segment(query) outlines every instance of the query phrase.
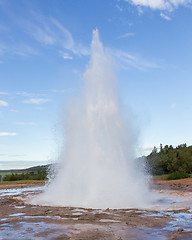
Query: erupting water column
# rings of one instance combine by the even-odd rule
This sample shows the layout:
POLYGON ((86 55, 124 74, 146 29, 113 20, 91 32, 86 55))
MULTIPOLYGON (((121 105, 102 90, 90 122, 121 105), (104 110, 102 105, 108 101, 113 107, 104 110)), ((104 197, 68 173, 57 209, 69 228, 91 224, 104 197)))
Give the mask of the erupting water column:
POLYGON ((115 89, 116 80, 111 65, 111 59, 105 52, 99 38, 98 30, 93 30, 93 38, 91 46, 91 60, 88 68, 84 75, 84 86, 81 99, 77 99, 73 101, 68 106, 66 114, 65 127, 66 137, 65 150, 60 162, 58 174, 48 187, 44 193, 39 195, 34 201, 39 204, 45 204, 63 206, 69 206, 99 208, 117 208, 140 207, 147 205, 149 193, 146 178, 141 170, 136 163, 134 154, 135 148, 135 137, 131 128, 127 123, 120 108, 117 95, 115 89))

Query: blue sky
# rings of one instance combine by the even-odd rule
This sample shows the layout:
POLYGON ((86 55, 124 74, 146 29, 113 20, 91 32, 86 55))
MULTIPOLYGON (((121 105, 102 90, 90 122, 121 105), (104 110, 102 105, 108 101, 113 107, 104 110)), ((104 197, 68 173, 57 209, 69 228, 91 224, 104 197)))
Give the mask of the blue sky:
POLYGON ((60 153, 63 140, 63 132, 62 123, 64 116, 63 110, 67 97, 78 94, 82 77, 90 58, 90 46, 93 29, 98 28, 103 45, 113 57, 116 64, 116 75, 118 79, 118 91, 121 102, 125 110, 131 109, 140 133, 138 155, 149 154, 154 145, 158 147, 160 143, 176 146, 183 143, 191 146, 192 120, 192 83, 191 79, 192 73, 192 27, 192 0, 77 0, 35 0, 31 1, 25 0, 0 0, 0 169, 21 168, 45 163, 56 160, 60 153))

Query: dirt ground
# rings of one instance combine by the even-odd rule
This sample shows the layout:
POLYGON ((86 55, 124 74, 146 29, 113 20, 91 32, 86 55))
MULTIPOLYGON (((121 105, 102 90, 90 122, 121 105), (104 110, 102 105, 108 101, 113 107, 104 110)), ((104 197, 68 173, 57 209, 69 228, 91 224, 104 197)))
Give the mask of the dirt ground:
POLYGON ((0 184, 0 189, 4 189, 19 188, 29 187, 36 186, 40 186, 44 185, 44 181, 40 182, 36 182, 26 183, 14 183, 14 182, 10 184, 0 184))
MULTIPOLYGON (((0 240, 5 239, 13 240, 18 239, 31 239, 76 240, 118 240, 163 239, 192 239, 192 224, 191 209, 188 204, 178 208, 165 210, 151 209, 107 209, 103 210, 99 209, 91 209, 68 207, 56 207, 32 205, 28 203, 27 199, 31 198, 34 194, 38 194, 41 190, 34 192, 30 190, 31 185, 15 184, 17 185, 1 185, 0 206, 0 240), (10 192, 12 187, 20 189, 26 189, 22 192, 11 195, 10 192), (25 188, 27 186, 30 188, 25 188)), ((184 197, 191 198, 192 183, 192 179, 184 179, 171 181, 161 180, 154 180, 153 188, 160 192, 175 194, 184 197)), ((191 201, 192 199, 187 199, 191 201)))
POLYGON ((154 185, 156 189, 167 189, 178 190, 182 191, 189 192, 191 191, 192 193, 192 178, 184 178, 186 179, 170 180, 153 180, 154 185))
MULTIPOLYGON (((156 180, 158 179, 153 180, 154 185, 152 186, 155 187, 157 189, 171 189, 176 190, 178 189, 182 191, 192 191, 192 178, 184 178, 186 179, 170 180, 156 180)), ((39 186, 44 185, 44 182, 40 182, 24 183, 17 183, 15 184, 14 182, 10 184, 0 184, 0 189, 4 189, 19 188, 35 186, 39 186)))

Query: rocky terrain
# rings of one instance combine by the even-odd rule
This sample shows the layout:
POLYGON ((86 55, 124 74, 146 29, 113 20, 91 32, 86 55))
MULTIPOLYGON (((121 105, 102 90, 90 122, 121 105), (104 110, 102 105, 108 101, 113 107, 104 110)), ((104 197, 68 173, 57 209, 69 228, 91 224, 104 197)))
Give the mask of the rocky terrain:
POLYGON ((30 204, 30 199, 42 191, 42 186, 32 187, 34 186, 13 185, 14 189, 9 185, 4 185, 4 189, 0 189, 0 239, 45 239, 84 240, 88 239, 95 240, 115 240, 138 239, 192 239, 192 217, 191 213, 192 199, 192 179, 182 179, 184 180, 165 181, 159 180, 155 180, 153 186, 154 190, 163 196, 163 203, 159 202, 151 208, 145 209, 91 209, 68 207, 62 207, 40 206, 30 204))

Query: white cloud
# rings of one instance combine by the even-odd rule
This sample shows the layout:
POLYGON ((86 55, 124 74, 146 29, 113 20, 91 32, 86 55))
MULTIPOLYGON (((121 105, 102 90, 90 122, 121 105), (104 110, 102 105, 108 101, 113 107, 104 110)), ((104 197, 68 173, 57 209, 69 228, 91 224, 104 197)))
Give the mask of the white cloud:
POLYGON ((19 112, 19 111, 15 109, 11 109, 10 111, 15 113, 19 112))
POLYGON ((28 96, 28 97, 32 95, 33 94, 23 91, 18 91, 17 90, 16 95, 27 96, 28 96))
POLYGON ((135 35, 135 33, 131 32, 127 32, 129 33, 126 33, 122 35, 121 35, 118 37, 116 38, 119 39, 131 37, 135 35))
POLYGON ((32 22, 28 22, 26 28, 27 26, 27 32, 37 41, 43 44, 50 45, 61 46, 67 49, 72 49, 74 45, 74 41, 73 38, 71 34, 60 22, 55 19, 51 17, 50 18, 34 13, 33 12, 34 21, 32 22))
POLYGON ((141 155, 145 155, 145 156, 151 153, 155 146, 157 149, 158 151, 159 149, 159 144, 152 144, 154 145, 150 144, 149 145, 145 145, 139 148, 139 152, 141 155))
POLYGON ((8 92, 2 92, 4 91, 0 92, 0 95, 8 95, 8 92))
MULTIPOLYGON (((29 46, 24 43, 18 45, 16 42, 12 42, 9 41, 5 42, 0 42, 0 55, 4 55, 7 54, 12 55, 16 55, 24 57, 31 55, 36 55, 38 54, 37 51, 30 46, 29 46)), ((1 63, 4 63, 2 60, 1 63)))
POLYGON ((120 5, 116 4, 116 8, 121 12, 123 11, 123 9, 120 5))
POLYGON ((18 134, 11 132, 0 132, 0 136, 14 136, 18 134))
MULTIPOLYGON (((40 160, 38 161, 33 161, 27 160, 29 161, 20 160, 16 160, 12 161, 10 160, 8 161, 0 161, 0 169, 4 170, 17 169, 24 169, 30 167, 42 165, 49 164, 47 163, 49 162, 40 160)), ((17 158, 20 159, 20 157, 17 158)))
POLYGON ((33 126, 38 125, 34 122, 17 122, 14 124, 21 125, 29 125, 33 126))
POLYGON ((148 69, 158 69, 163 67, 154 62, 142 59, 141 57, 135 56, 127 52, 115 49, 114 48, 111 52, 114 57, 121 63, 121 67, 125 68, 126 69, 132 67, 136 68, 136 69, 144 71, 148 69))
POLYGON ((60 56, 61 55, 63 59, 67 59, 72 60, 74 58, 68 53, 64 53, 66 52, 59 51, 60 56))
POLYGON ((67 88, 65 89, 52 89, 51 92, 56 93, 63 93, 75 91, 74 90, 73 88, 67 88))
POLYGON ((17 46, 13 46, 11 49, 11 53, 15 55, 20 55, 18 56, 26 57, 30 55, 38 55, 38 52, 33 48, 29 46, 24 43, 18 45, 17 46))
POLYGON ((192 0, 123 0, 137 6, 144 7, 148 7, 154 10, 164 10, 171 11, 180 6, 180 5, 184 6, 188 6, 191 5, 192 1, 192 0))
POLYGON ((6 101, 0 100, 0 106, 7 107, 9 105, 6 101))
MULTIPOLYGON (((33 12, 32 15, 33 19, 27 22, 26 21, 22 21, 22 27, 24 27, 25 32, 28 34, 34 39, 40 43, 44 46, 45 45, 55 47, 60 50, 64 49, 72 52, 73 54, 78 55, 88 55, 89 51, 87 47, 83 46, 80 44, 75 43, 75 42, 72 35, 69 30, 65 27, 56 19, 52 17, 46 17, 37 13, 33 12)), ((71 59, 68 54, 65 58, 71 59)))
POLYGON ((24 103, 35 104, 40 104, 45 103, 50 101, 50 99, 36 98, 33 98, 23 101, 24 103))
POLYGON ((25 154, 0 154, 0 156, 3 156, 14 157, 12 158, 17 157, 24 157, 28 155, 25 154))
POLYGON ((169 16, 161 12, 160 15, 161 17, 168 21, 172 20, 171 19, 169 16))
MULTIPOLYGON (((56 51, 61 50, 70 51, 70 53, 76 55, 80 56, 89 54, 89 47, 83 45, 79 42, 75 42, 71 33, 62 23, 55 18, 51 17, 47 17, 30 10, 28 13, 28 17, 27 19, 14 13, 12 14, 12 18, 14 21, 14 25, 21 34, 25 34, 29 38, 30 36, 30 46, 28 41, 27 43, 24 36, 21 40, 14 36, 9 37, 12 32, 11 25, 4 32, 3 38, 1 38, 0 45, 0 55, 16 55, 24 57, 34 55, 38 55, 40 48, 50 47, 56 51), (40 43, 37 47, 37 43, 33 44, 34 40, 40 43)), ((7 27, 0 23, 0 32, 7 27)), ((69 55, 63 56, 66 59, 71 59, 72 56, 69 55)))

